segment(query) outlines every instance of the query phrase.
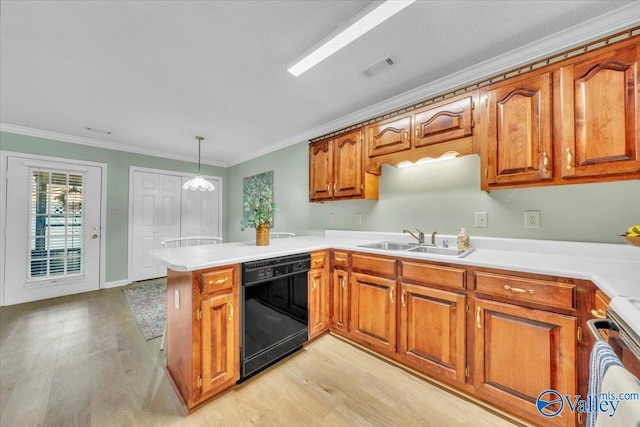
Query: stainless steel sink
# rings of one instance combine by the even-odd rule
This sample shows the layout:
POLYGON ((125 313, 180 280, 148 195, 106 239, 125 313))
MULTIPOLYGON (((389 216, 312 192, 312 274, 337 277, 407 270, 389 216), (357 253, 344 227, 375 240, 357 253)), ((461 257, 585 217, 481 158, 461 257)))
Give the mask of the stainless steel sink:
POLYGON ((466 251, 459 250, 454 247, 447 247, 428 245, 419 245, 411 243, 403 243, 383 241, 369 244, 358 245, 358 247, 394 251, 405 251, 448 256, 461 258, 466 256, 471 253, 475 249, 470 249, 466 251))
POLYGON ((417 244, 403 243, 390 242, 384 241, 386 242, 378 242, 369 244, 359 245, 357 246, 361 247, 374 249, 391 250, 397 251, 400 250, 406 250, 417 247, 417 244))
POLYGON ((470 249, 465 251, 454 248, 449 247, 427 246, 417 246, 413 248, 407 250, 413 252, 441 255, 454 256, 459 258, 464 257, 470 253, 475 249, 470 249))

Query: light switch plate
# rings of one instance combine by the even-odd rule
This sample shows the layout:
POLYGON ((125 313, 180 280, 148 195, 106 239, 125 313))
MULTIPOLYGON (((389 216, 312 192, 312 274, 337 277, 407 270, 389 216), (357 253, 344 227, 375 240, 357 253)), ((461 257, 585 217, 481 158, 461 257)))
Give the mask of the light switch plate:
POLYGON ((355 216, 354 221, 355 219, 355 225, 361 225, 362 223, 362 214, 360 213, 356 213, 355 216))
POLYGON ((540 211, 525 211, 525 222, 524 227, 527 228, 541 228, 540 215, 540 211))
POLYGON ((478 228, 488 228, 488 216, 487 212, 475 212, 475 227, 478 228))

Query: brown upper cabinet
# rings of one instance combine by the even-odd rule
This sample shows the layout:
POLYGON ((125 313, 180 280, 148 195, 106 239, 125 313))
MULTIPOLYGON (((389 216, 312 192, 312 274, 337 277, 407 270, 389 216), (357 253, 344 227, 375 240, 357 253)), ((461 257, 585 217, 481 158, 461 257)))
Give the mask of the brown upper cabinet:
POLYGON ((378 199, 378 177, 364 172, 363 165, 362 138, 363 140, 362 130, 359 129, 336 137, 311 144, 309 149, 310 175, 310 201, 325 201, 339 199, 350 199, 357 198, 378 199))
POLYGON ((638 104, 640 100, 640 83, 638 79, 638 52, 640 45, 633 44, 615 49, 608 49, 584 59, 573 62, 560 68, 559 96, 562 121, 557 121, 561 136, 560 147, 562 178, 603 176, 631 172, 640 172, 640 145, 638 128, 640 121, 638 104))
POLYGON ((411 148, 410 132, 411 128, 411 116, 406 115, 399 118, 397 117, 372 124, 365 127, 365 131, 367 142, 368 156, 371 157, 403 151, 411 148))
POLYGON ((474 123, 472 116, 473 103, 471 95, 455 101, 442 103, 437 106, 428 106, 416 111, 413 116, 414 130, 414 146, 419 147, 426 146, 460 138, 471 136, 474 123))
POLYGON ((485 111, 486 131, 480 138, 486 160, 484 167, 484 179, 488 186, 506 184, 525 183, 552 179, 552 76, 550 71, 536 76, 509 80, 499 85, 494 86, 480 96, 485 100, 485 111))

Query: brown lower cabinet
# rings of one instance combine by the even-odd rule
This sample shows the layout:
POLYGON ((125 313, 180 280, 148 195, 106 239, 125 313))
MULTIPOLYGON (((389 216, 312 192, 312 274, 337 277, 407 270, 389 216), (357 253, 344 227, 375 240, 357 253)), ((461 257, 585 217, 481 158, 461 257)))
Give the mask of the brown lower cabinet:
POLYGON ((166 357, 166 370, 187 411, 192 409, 219 393, 234 386, 239 378, 240 347, 239 294, 238 264, 223 267, 189 272, 179 272, 168 270, 167 282, 168 288, 167 304, 166 357))
POLYGON ((411 366, 437 376, 444 377, 461 382, 465 381, 466 356, 465 333, 466 318, 465 307, 466 296, 459 293, 429 288, 424 286, 405 283, 401 283, 400 332, 399 353, 411 366))
POLYGON ((328 330, 329 326, 328 312, 329 308, 329 286, 328 263, 325 261, 328 255, 325 250, 311 253, 311 269, 308 274, 308 311, 309 315, 308 320, 309 339, 315 338, 328 330))
MULTIPOLYGON (((576 396, 576 336, 577 322, 575 317, 482 299, 475 299, 474 356, 474 387, 478 396, 503 408, 507 407, 514 412, 528 415, 535 422, 544 425, 575 425, 575 415, 565 408, 558 416, 546 417, 538 413, 536 402, 539 395, 546 390, 554 390, 564 395, 576 396)), ((560 409, 553 405, 548 408, 552 413, 560 409)))

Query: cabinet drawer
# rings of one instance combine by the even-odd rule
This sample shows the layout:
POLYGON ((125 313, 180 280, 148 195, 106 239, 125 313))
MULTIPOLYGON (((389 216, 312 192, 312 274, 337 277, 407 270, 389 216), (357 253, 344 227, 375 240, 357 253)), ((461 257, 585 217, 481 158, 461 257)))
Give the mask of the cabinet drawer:
POLYGON ((401 261, 402 269, 401 279, 409 280, 421 283, 440 285, 460 289, 465 289, 465 279, 466 269, 439 266, 421 263, 401 261))
POLYGON ((350 267, 349 266, 348 256, 348 252, 340 251, 335 251, 334 250, 332 259, 333 263, 333 267, 346 268, 350 267))
POLYGON ((202 293, 209 293, 232 288, 234 283, 234 267, 229 267, 203 272, 201 275, 201 285, 202 293))
POLYGON ((476 286, 476 291, 525 302, 542 304, 555 307, 575 309, 575 284, 567 283, 561 283, 550 281, 513 276, 496 274, 481 272, 475 272, 476 286))
POLYGON ((396 259, 383 258, 360 254, 352 254, 352 270, 370 273, 385 276, 396 276, 396 259))
POLYGON ((324 251, 320 251, 322 252, 312 252, 311 255, 311 269, 319 268, 323 268, 325 265, 326 256, 326 252, 324 251))

